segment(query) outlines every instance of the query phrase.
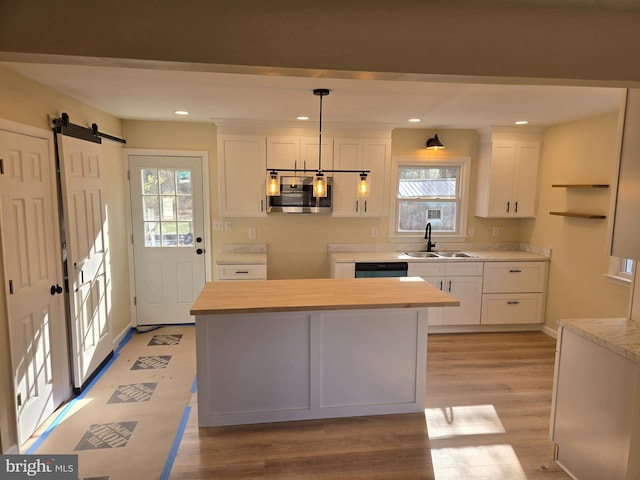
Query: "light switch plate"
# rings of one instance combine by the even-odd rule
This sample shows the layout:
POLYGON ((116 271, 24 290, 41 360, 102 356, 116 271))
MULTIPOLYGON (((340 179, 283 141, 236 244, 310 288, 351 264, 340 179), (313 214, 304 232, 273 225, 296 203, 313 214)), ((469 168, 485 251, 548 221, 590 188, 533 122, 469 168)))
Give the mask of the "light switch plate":
POLYGON ((232 230, 232 222, 230 220, 226 220, 224 223, 224 229, 225 231, 229 231, 232 230))
POLYGON ((214 221, 213 226, 214 231, 223 231, 224 227, 223 221, 214 221))

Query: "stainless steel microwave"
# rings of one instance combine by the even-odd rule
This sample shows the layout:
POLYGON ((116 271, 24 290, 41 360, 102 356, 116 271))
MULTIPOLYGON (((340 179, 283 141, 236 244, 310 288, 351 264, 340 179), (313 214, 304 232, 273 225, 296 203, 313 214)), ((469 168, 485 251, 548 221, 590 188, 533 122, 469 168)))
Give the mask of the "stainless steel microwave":
POLYGON ((333 186, 332 178, 327 178, 327 197, 313 197, 313 177, 280 177, 280 196, 267 196, 268 213, 331 213, 332 207, 332 200, 333 186))

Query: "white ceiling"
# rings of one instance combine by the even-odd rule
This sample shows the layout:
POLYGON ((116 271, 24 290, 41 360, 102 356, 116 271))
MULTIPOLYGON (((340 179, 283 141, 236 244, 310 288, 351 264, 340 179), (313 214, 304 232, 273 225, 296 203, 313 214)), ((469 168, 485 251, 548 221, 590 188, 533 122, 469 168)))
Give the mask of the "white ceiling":
POLYGON ((308 115, 315 128, 318 118, 319 98, 311 93, 314 88, 328 88, 332 93, 323 99, 323 124, 375 128, 477 129, 489 126, 507 126, 518 120, 528 120, 533 126, 548 126, 617 110, 620 104, 620 90, 616 88, 526 85, 432 82, 406 75, 393 76, 374 75, 368 80, 357 74, 348 75, 356 78, 337 78, 329 72, 283 72, 295 74, 288 76, 278 72, 226 73, 158 68, 132 68, 125 66, 68 65, 0 62, 1 65, 119 118, 141 120, 213 122, 219 124, 244 124, 268 122, 279 122, 290 125, 298 115, 308 115), (187 117, 177 117, 174 110, 186 110, 192 113, 187 117), (422 118, 422 123, 409 123, 408 118, 422 118))

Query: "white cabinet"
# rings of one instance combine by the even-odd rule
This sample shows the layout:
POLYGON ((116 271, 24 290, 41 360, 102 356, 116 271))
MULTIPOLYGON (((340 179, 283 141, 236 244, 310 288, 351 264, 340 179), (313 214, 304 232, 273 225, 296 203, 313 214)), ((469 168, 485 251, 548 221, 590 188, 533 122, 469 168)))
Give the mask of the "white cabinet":
POLYGON ((217 276, 218 280, 267 280, 267 266, 264 264, 217 264, 217 276))
MULTIPOLYGON (((575 479, 584 480, 619 479, 630 480, 640 478, 640 459, 637 446, 640 439, 640 369, 638 363, 565 327, 561 327, 558 332, 553 402, 551 420, 551 438, 557 445, 555 455, 557 463, 575 479)), ((622 326, 618 332, 625 332, 622 326)))
POLYGON ((331 278, 355 278, 355 263, 351 262, 345 263, 332 262, 330 267, 331 271, 331 278))
POLYGON ((640 184, 640 134, 640 89, 628 89, 627 96, 620 159, 613 231, 611 249, 612 255, 623 258, 631 258, 640 261, 640 243, 637 238, 640 233, 640 202, 638 202, 638 191, 640 184))
MULTIPOLYGON (((267 138, 267 168, 274 169, 291 169, 300 170, 299 176, 305 175, 302 171, 307 170, 314 171, 318 169, 319 159, 319 137, 271 136, 267 138)), ((330 137, 322 137, 322 169, 333 169, 333 139, 330 137)), ((293 175, 293 172, 281 172, 281 176, 293 175)), ((314 172, 308 172, 307 175, 312 176, 314 172)))
POLYGON ((357 196, 357 185, 361 177, 356 173, 334 173, 333 202, 333 216, 350 217, 365 216, 374 217, 387 215, 390 161, 391 143, 389 139, 334 138, 334 169, 347 170, 370 170, 369 178, 370 192, 368 197, 362 198, 357 196))
POLYGON ((264 136, 242 135, 218 135, 218 144, 219 186, 220 214, 224 217, 257 217, 266 215, 265 195, 266 163, 266 142, 264 136))
POLYGON ((426 281, 449 294, 461 302, 459 307, 441 308, 429 308, 428 324, 432 326, 443 325, 479 325, 480 321, 482 294, 483 262, 437 262, 424 262, 426 263, 410 262, 408 272, 408 276, 420 276, 426 281))
POLYGON ((547 262, 486 262, 484 273, 481 324, 535 324, 543 322, 544 296, 547 274, 547 262))
POLYGON ((537 193, 539 159, 541 142, 538 134, 525 135, 494 134, 489 142, 481 142, 479 150, 476 215, 481 217, 504 218, 512 218, 535 217, 535 212, 537 193))

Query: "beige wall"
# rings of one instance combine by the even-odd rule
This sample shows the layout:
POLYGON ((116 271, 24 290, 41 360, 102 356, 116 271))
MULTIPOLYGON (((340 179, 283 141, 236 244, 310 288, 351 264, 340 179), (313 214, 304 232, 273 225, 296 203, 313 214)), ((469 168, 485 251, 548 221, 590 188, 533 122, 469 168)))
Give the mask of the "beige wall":
POLYGON ((544 134, 541 167, 538 214, 536 220, 522 220, 521 241, 553 249, 550 267, 546 317, 546 325, 555 331, 558 319, 567 318, 627 316, 630 288, 612 283, 602 275, 608 271, 609 258, 608 249, 608 230, 611 217, 608 212, 615 179, 617 144, 618 114, 605 115, 548 128, 544 134), (547 212, 565 210, 602 213, 607 214, 607 220, 593 220, 552 216, 547 212), (562 183, 607 183, 613 186, 605 190, 576 190, 550 187, 562 183))
MULTIPOLYGON (((71 123, 82 125, 97 123, 101 131, 120 137, 122 133, 120 120, 7 70, 0 66, 0 116, 4 119, 44 129, 50 129, 48 113, 58 117, 64 112, 69 113, 71 123)), ((111 316, 115 334, 119 334, 130 326, 129 289, 126 231, 124 223, 124 177, 121 158, 121 145, 104 140, 104 163, 106 170, 106 178, 109 183, 106 200, 109 218, 110 242, 112 265, 112 293, 111 316)), ((0 295, 0 380, 0 435, 3 450, 16 442, 16 436, 14 426, 11 371, 9 353, 6 343, 8 338, 6 311, 6 299, 0 295)), ((6 253, 1 251, 0 261, 6 253)), ((0 272, 4 268, 0 262, 0 272)))

